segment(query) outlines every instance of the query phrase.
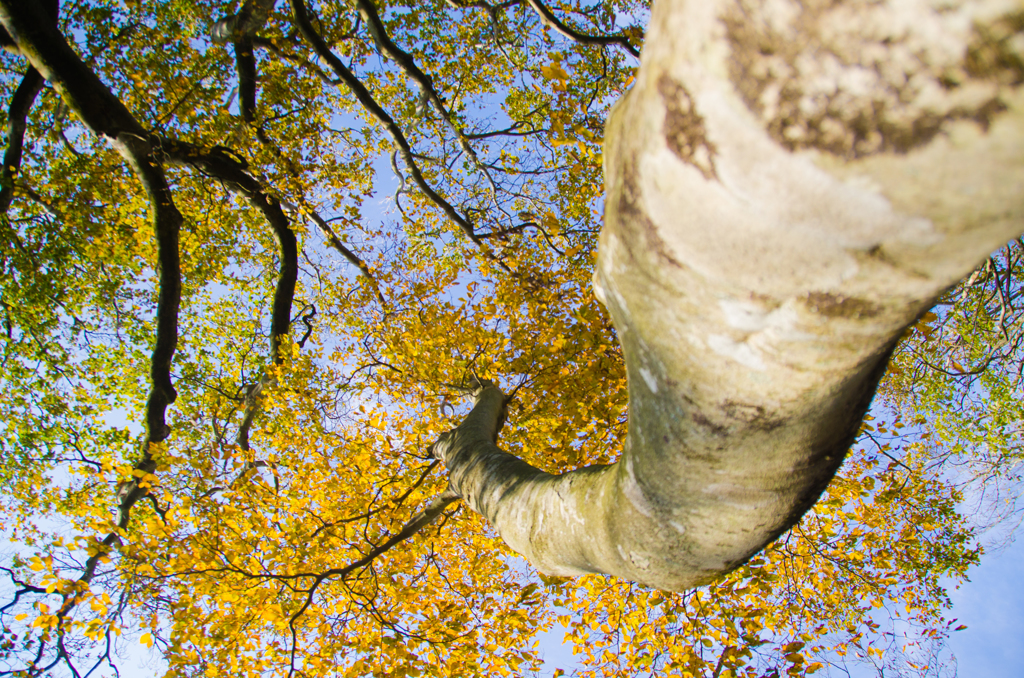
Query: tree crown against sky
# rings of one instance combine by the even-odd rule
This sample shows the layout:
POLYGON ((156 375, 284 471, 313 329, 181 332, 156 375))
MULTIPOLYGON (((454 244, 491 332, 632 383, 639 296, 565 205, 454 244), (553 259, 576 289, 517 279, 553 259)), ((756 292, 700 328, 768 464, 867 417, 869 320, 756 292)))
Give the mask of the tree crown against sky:
MULTIPOLYGON (((324 675, 516 674, 539 667, 535 634, 559 619, 582 652, 583 674, 800 675, 855 656, 931 676, 944 632, 942 576, 962 577, 979 552, 971 524, 958 513, 959 488, 934 472, 927 442, 859 450, 813 514, 763 554, 708 587, 673 595, 597 575, 568 580, 531 575, 477 516, 445 494, 446 477, 430 446, 465 414, 465 391, 476 375, 493 379, 512 395, 501 447, 543 469, 561 471, 616 459, 626 432, 626 376, 616 331, 589 287, 601 215, 604 118, 634 78, 647 10, 643 3, 306 3, 297 1, 228 7, 215 3, 64 4, 54 24, 79 58, 60 51, 44 25, 36 55, 61 76, 60 92, 13 52, 2 61, 9 133, 3 176, 4 238, 4 524, 20 546, 7 564, 2 670, 27 673, 109 671, 122 644, 140 642, 161 652, 174 675, 324 675), (909 627, 919 650, 883 631, 909 627)), ((1015 86, 1011 41, 1020 28, 1008 18, 1005 34, 981 44, 999 86, 1015 86)), ((993 310, 1006 340, 987 343, 1012 363, 1014 319, 993 310)), ((914 379, 892 393, 922 393, 914 379)))

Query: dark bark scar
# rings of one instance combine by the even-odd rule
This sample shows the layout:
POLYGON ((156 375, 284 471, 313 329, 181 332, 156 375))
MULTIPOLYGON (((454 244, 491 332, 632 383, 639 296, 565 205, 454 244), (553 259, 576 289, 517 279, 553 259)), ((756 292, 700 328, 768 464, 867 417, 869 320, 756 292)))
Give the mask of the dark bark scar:
POLYGON ((881 312, 881 308, 876 304, 867 300, 822 292, 812 292, 807 295, 806 304, 813 312, 829 318, 867 319, 877 316, 881 312))
POLYGON ((717 179, 714 159, 717 151, 715 147, 707 138, 703 118, 697 113, 692 99, 688 91, 679 83, 664 73, 658 80, 658 90, 666 109, 662 131, 669 148, 682 161, 697 168, 706 179, 717 179))
POLYGON ((767 412, 763 406, 740 403, 727 399, 722 408, 728 417, 747 423, 754 429, 769 432, 784 424, 783 420, 773 417, 767 412))
POLYGON ((706 416, 699 412, 695 412, 692 416, 695 423, 696 423, 702 428, 707 430, 713 435, 717 437, 724 437, 728 431, 726 426, 714 423, 706 416))

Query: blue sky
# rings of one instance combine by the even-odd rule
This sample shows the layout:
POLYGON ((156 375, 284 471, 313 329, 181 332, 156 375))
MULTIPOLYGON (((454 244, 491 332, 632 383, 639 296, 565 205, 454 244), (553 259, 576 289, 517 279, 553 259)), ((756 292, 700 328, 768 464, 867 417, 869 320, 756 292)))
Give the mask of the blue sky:
POLYGON ((998 551, 992 549, 982 557, 980 566, 972 570, 971 581, 949 592, 954 605, 951 615, 967 626, 966 630, 954 634, 949 643, 957 658, 959 678, 1016 678, 1024 673, 1021 663, 1024 656, 1024 540, 1019 539, 1014 543, 998 551))

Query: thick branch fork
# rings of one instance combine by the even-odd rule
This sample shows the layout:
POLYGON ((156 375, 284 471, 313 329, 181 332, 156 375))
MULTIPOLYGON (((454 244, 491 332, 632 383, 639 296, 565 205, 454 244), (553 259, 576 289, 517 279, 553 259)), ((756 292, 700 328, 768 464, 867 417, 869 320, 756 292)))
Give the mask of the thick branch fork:
POLYGON ((1017 187, 1024 183, 1024 91, 1006 94, 1007 109, 986 128, 950 116, 949 131, 908 152, 855 159, 793 153, 772 137, 745 104, 730 76, 729 50, 718 14, 727 2, 655 2, 639 73, 631 91, 614 107, 605 131, 605 220, 600 239, 594 290, 611 314, 625 354, 629 393, 629 431, 617 463, 552 476, 500 450, 495 443, 504 397, 497 388, 483 388, 465 422, 440 440, 434 450, 449 469, 451 485, 512 547, 544 572, 561 576, 598 571, 671 591, 703 584, 741 564, 795 524, 827 487, 853 441, 898 338, 941 294, 1022 229, 1024 209, 1017 187), (985 201, 972 197, 983 186, 985 201))

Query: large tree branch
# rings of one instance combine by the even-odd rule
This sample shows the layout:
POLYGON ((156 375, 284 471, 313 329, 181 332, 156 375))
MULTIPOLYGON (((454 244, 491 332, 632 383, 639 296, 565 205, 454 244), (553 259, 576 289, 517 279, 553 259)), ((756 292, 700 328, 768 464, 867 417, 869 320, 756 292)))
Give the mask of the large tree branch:
POLYGON ((20 169, 22 159, 24 136, 27 126, 27 116, 37 96, 42 89, 45 80, 34 67, 29 66, 11 100, 8 110, 7 146, 3 159, 3 165, 0 169, 0 214, 6 214, 13 198, 15 177, 20 169))
MULTIPOLYGON (((231 190, 244 196, 264 214, 278 238, 283 257, 288 255, 295 246, 294 238, 279 199, 264 190, 259 181, 249 173, 237 155, 227 149, 216 147, 209 149, 190 143, 164 139, 162 143, 162 150, 168 160, 189 165, 223 182, 231 190)), ((383 304, 384 299, 369 267, 357 254, 344 245, 327 222, 311 208, 303 208, 303 212, 311 219, 331 246, 349 261, 369 283, 383 304)), ((291 301, 285 309, 284 299, 293 297, 297 272, 297 259, 294 264, 282 269, 275 297, 272 327, 278 330, 276 334, 272 332, 272 340, 286 333, 291 301), (282 286, 286 280, 291 282, 282 286)), ((272 345, 272 361, 278 363, 277 344, 272 345)))
MULTIPOLYGON (((546 572, 565 575, 599 571, 666 589, 681 589, 704 583, 742 563, 790 527, 813 505, 842 463, 900 334, 946 289, 1023 228, 1024 208, 1018 189, 1024 182, 1024 95, 1019 88, 1002 93, 1007 111, 981 125, 963 120, 952 103, 944 121, 946 133, 921 136, 913 150, 887 153, 881 143, 871 157, 796 154, 747 108, 738 89, 747 85, 730 65, 724 14, 730 3, 656 1, 635 86, 612 112, 605 134, 605 219, 594 286, 614 320, 625 353, 630 401, 628 438, 618 463, 551 476, 499 450, 495 444, 504 398, 498 389, 484 388, 465 423, 441 439, 434 450, 449 468, 453 488, 490 521, 510 546, 546 572)), ((952 23, 944 40, 964 40, 952 23)), ((802 40, 821 39, 813 26, 802 40)))
MULTIPOLYGON (((280 350, 282 341, 289 331, 298 271, 298 247, 296 238, 278 199, 264 191, 257 180, 246 172, 246 165, 238 156, 227 149, 217 148, 207 150, 187 142, 163 140, 163 151, 168 159, 188 165, 222 182, 227 188, 244 196, 264 215, 271 227, 278 245, 279 259, 279 271, 272 304, 270 335, 270 360, 273 365, 279 365, 284 360, 280 350)), ((243 416, 235 443, 248 452, 250 430, 261 405, 261 396, 271 379, 265 374, 246 394, 243 416)))
POLYGON ((108 139, 132 167, 149 198, 152 223, 157 242, 159 278, 159 297, 157 309, 157 328, 150 373, 152 386, 146 409, 147 438, 151 442, 163 441, 171 432, 165 421, 165 412, 176 396, 170 374, 171 361, 177 344, 177 318, 181 287, 178 245, 178 235, 182 218, 175 205, 150 134, 73 50, 47 15, 46 9, 41 5, 3 0, 0 4, 0 20, 33 66, 56 88, 67 103, 93 132, 108 139))
MULTIPOLYGON (((150 206, 150 217, 157 243, 157 267, 159 271, 159 295, 156 314, 156 334, 150 367, 151 390, 146 407, 146 444, 134 470, 138 475, 119 485, 117 528, 123 530, 129 524, 132 507, 150 491, 140 480, 157 468, 150 444, 167 439, 171 431, 165 420, 167 408, 176 398, 169 371, 177 342, 177 319, 181 288, 178 239, 182 218, 176 207, 159 159, 159 150, 155 140, 74 51, 56 27, 49 6, 12 0, 0 0, 0 21, 19 49, 37 71, 55 87, 65 101, 94 133, 109 140, 130 165, 146 192, 150 206)), ((120 539, 116 530, 109 533, 95 548, 95 552, 86 561, 78 581, 88 583, 94 578, 100 561, 120 539)), ((65 593, 58 617, 62 626, 80 601, 74 593, 65 593)), ((39 658, 47 644, 41 641, 39 658)))
POLYGON ((247 0, 238 13, 227 16, 217 21, 213 28, 211 37, 213 42, 221 44, 232 43, 237 43, 246 39, 251 39, 267 22, 276 4, 276 0, 247 0))
MULTIPOLYGON (((287 217, 278 198, 264 190, 259 181, 249 174, 245 163, 239 156, 228 149, 217 147, 207 149, 187 142, 165 139, 160 144, 166 160, 190 166, 223 183, 226 188, 247 198, 264 216, 271 227, 278 245, 280 266, 272 305, 270 339, 270 358, 272 364, 278 365, 284 360, 280 349, 282 340, 289 330, 298 272, 298 244, 287 217)), ((265 375, 246 392, 244 411, 235 443, 244 450, 250 450, 249 436, 251 428, 260 409, 263 392, 271 382, 265 375)), ((370 282, 383 303, 383 298, 365 263, 341 243, 325 221, 313 212, 315 221, 334 247, 349 259, 370 282)), ((242 475, 263 462, 251 463, 243 470, 242 475)))
POLYGON ((233 44, 233 48, 239 84, 239 106, 244 122, 251 124, 255 122, 255 115, 257 96, 257 73, 253 39, 246 36, 233 44))
POLYGON ((273 232, 278 245, 280 264, 271 311, 270 344, 270 356, 273 364, 281 363, 280 348, 282 338, 288 333, 298 273, 298 244, 289 219, 285 213, 278 198, 266 192, 257 180, 248 173, 244 161, 228 149, 217 147, 210 149, 179 140, 161 139, 161 148, 165 158, 170 161, 188 165, 221 182, 230 190, 243 196, 264 215, 273 232))
POLYGON ((243 4, 239 12, 225 17, 216 22, 211 32, 212 42, 221 44, 232 43, 239 84, 239 107, 244 121, 250 124, 255 121, 257 82, 256 60, 253 47, 255 34, 266 24, 276 4, 276 0, 249 0, 243 4))

